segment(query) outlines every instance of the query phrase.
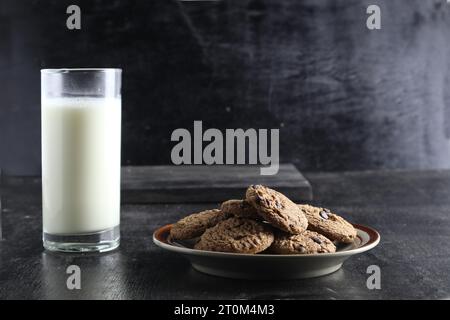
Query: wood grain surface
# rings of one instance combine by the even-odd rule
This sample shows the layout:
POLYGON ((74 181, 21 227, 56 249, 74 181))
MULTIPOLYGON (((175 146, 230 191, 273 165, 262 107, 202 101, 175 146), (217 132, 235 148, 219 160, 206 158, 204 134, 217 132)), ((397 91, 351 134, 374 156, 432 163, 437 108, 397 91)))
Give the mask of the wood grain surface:
MULTIPOLYGON (((245 195, 246 188, 251 184, 262 184, 271 187, 284 193, 292 199, 298 201, 312 200, 312 189, 309 183, 297 169, 291 164, 281 164, 277 175, 267 176, 260 175, 260 166, 134 166, 122 167, 122 203, 164 203, 219 202, 231 199, 242 199, 245 195)), ((40 177, 0 175, 0 195, 14 197, 18 196, 39 199, 41 190, 41 182, 40 177)))
POLYGON ((125 203, 143 203, 160 202, 164 203, 179 202, 187 203, 192 202, 220 202, 229 199, 242 199, 245 195, 246 188, 251 184, 261 184, 269 186, 284 193, 295 201, 312 200, 312 191, 309 183, 292 164, 280 165, 279 173, 272 176, 260 176, 260 166, 163 166, 141 167, 124 167, 123 172, 123 180, 122 189, 125 203))

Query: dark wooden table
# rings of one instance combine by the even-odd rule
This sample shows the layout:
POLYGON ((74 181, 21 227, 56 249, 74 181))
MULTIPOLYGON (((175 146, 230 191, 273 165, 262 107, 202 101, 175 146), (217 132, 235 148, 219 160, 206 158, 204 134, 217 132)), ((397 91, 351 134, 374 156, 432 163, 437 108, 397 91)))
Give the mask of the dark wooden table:
POLYGON ((382 238, 380 245, 370 252, 351 258, 339 272, 321 278, 293 281, 247 281, 226 279, 209 276, 194 271, 186 260, 177 255, 165 252, 154 245, 151 239, 152 231, 159 226, 176 220, 181 216, 191 212, 210 207, 212 204, 161 204, 137 205, 125 204, 122 209, 122 243, 120 249, 112 253, 83 255, 49 253, 43 250, 41 242, 41 204, 26 192, 9 196, 3 203, 3 239, 0 243, 0 299, 228 299, 283 298, 292 299, 398 299, 411 298, 430 299, 450 297, 450 187, 450 171, 397 171, 393 172, 377 172, 306 174, 313 187, 316 202, 342 213, 352 221, 372 226, 380 231, 382 238), (82 275, 82 289, 70 291, 66 287, 66 267, 72 264, 80 265, 82 275), (378 265, 381 269, 381 290, 369 290, 366 286, 367 277, 366 270, 369 265, 378 265))

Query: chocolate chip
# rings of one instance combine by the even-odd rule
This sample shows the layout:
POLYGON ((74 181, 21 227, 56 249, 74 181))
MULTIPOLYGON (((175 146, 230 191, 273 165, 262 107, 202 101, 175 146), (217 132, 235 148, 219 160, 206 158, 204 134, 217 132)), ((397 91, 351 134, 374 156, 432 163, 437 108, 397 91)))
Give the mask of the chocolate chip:
POLYGON ((319 238, 315 237, 311 237, 312 240, 318 244, 321 244, 322 242, 319 238))
POLYGON ((327 213, 328 212, 322 211, 318 214, 324 219, 327 220, 329 217, 327 213))
POLYGON ((282 204, 277 200, 275 200, 275 207, 278 209, 282 209, 282 204))
POLYGON ((302 246, 301 246, 297 248, 297 251, 301 253, 306 253, 306 248, 302 246))

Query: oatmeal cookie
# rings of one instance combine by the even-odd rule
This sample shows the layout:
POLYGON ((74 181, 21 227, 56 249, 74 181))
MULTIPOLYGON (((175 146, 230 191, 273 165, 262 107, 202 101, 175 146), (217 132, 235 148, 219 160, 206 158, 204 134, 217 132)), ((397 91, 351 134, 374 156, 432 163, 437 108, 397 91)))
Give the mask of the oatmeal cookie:
POLYGON ((229 214, 224 213, 218 209, 213 209, 211 210, 207 210, 197 213, 192 214, 181 219, 173 225, 170 231, 170 237, 173 239, 183 240, 186 239, 191 239, 199 236, 203 234, 207 228, 213 227, 219 222, 229 218, 229 214))
POLYGON ((281 254, 305 254, 324 253, 328 253, 335 252, 336 248, 332 241, 322 235, 312 231, 307 230, 301 234, 291 235, 293 234, 280 233, 275 235, 275 239, 268 251, 272 253, 281 254))
POLYGON ((356 229, 348 222, 340 216, 333 213, 328 209, 324 208, 316 207, 309 205, 298 205, 308 219, 308 229, 324 235, 331 240, 346 243, 351 243, 355 240, 357 233, 356 229))
POLYGON ((270 226, 264 223, 249 219, 233 217, 219 223, 215 226, 206 230, 201 237, 199 242, 195 245, 195 249, 211 251, 254 254, 265 250, 271 245, 274 239, 274 236, 270 226))
POLYGON ((223 212, 237 217, 253 219, 254 220, 261 220, 261 218, 257 212, 257 210, 249 203, 245 200, 229 200, 224 202, 223 202, 220 208, 223 212))
POLYGON ((307 230, 308 222, 302 210, 294 203, 284 195, 272 189, 259 185, 255 185, 253 186, 249 186, 246 193, 246 200, 256 208, 259 215, 273 226, 279 229, 292 234, 299 234, 307 230))

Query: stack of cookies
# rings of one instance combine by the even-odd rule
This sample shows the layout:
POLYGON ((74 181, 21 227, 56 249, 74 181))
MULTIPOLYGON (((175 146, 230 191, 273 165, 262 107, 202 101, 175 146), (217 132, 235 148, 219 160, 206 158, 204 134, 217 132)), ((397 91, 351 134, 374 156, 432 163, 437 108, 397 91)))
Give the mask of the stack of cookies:
POLYGON ((172 239, 177 240, 198 239, 194 249, 202 250, 252 254, 264 252, 274 254, 299 254, 328 253, 336 251, 336 243, 352 243, 356 237, 357 233, 353 226, 341 217, 324 208, 316 207, 309 205, 297 205, 281 193, 261 185, 253 185, 248 187, 244 200, 229 200, 223 203, 219 209, 214 209, 192 214, 180 220, 172 226, 170 233, 172 239))

